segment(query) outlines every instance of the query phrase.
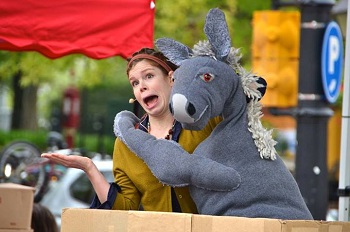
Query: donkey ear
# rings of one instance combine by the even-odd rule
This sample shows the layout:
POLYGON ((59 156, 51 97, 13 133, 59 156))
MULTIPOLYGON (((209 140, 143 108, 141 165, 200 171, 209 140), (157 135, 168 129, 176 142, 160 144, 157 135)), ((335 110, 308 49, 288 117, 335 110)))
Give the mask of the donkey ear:
POLYGON ((230 51, 231 45, 231 41, 229 32, 224 13, 219 9, 218 8, 214 8, 209 11, 207 15, 205 24, 204 31, 211 45, 213 50, 215 53, 216 58, 222 61, 225 61, 230 51))
POLYGON ((180 66, 183 61, 190 58, 190 57, 193 53, 191 49, 181 43, 169 38, 161 38, 155 41, 156 46, 170 61, 179 66, 180 66))

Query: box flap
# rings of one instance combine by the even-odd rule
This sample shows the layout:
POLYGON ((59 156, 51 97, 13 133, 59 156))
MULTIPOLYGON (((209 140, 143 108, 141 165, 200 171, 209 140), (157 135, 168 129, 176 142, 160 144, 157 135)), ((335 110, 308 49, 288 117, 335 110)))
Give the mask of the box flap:
POLYGON ((0 189, 16 189, 31 190, 34 192, 35 190, 35 188, 28 186, 18 184, 10 183, 0 183, 0 189))
POLYGON ((124 232, 191 232, 191 214, 187 214, 181 213, 177 214, 173 213, 157 212, 133 211, 105 210, 91 209, 65 208, 67 209, 63 209, 62 216, 61 232, 92 231, 124 232))
POLYGON ((179 232, 177 231, 186 232, 191 232, 191 224, 192 216, 191 214, 181 213, 157 212, 135 211, 129 211, 129 219, 133 223, 129 223, 129 231, 152 231, 157 232, 155 231, 163 232, 167 231, 168 232, 179 232))
POLYGON ((192 232, 219 232, 226 231, 249 232, 281 232, 281 221, 276 219, 249 218, 242 217, 226 216, 220 216, 198 215, 193 215, 192 220, 192 232))
POLYGON ((328 221, 320 221, 314 220, 316 221, 308 220, 287 220, 283 222, 283 232, 305 232, 303 231, 312 232, 345 232, 350 231, 350 222, 328 221))

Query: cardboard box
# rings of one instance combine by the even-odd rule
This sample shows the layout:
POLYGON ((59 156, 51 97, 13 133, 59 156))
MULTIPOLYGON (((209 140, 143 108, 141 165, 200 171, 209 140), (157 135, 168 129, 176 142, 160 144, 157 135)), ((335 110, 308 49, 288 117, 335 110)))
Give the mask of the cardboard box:
POLYGON ((154 212, 138 211, 101 210, 95 209, 83 209, 70 208, 62 210, 61 232, 74 232, 81 231, 88 232, 93 231, 100 232, 104 231, 113 232, 186 232, 191 232, 191 214, 179 213, 154 212))
POLYGON ((0 229, 10 229, 12 230, 17 229, 26 230, 31 230, 31 221, 32 213, 34 198, 34 188, 12 183, 1 183, 0 186, 0 229))
POLYGON ((192 215, 192 232, 221 232, 225 231, 246 232, 350 232, 350 222, 337 222, 310 220, 281 220, 277 219, 255 218, 233 217, 223 216, 192 215))
POLYGON ((285 220, 258 218, 251 218, 237 217, 200 215, 180 213, 151 212, 141 211, 129 211, 107 210, 87 209, 65 208, 62 213, 61 232, 74 232, 78 231, 91 232, 99 232, 103 231, 114 232, 203 232, 224 232, 228 231, 243 232, 350 232, 350 222, 335 222, 304 220, 285 220))

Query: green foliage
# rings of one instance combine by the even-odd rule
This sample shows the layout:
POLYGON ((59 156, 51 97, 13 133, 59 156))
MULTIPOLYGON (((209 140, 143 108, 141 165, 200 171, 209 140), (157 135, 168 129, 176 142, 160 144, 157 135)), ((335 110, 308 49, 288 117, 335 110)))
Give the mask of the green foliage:
POLYGON ((11 53, 3 51, 0 51, 0 81, 3 82, 6 80, 10 79, 13 75, 19 71, 19 67, 18 65, 21 55, 21 53, 11 53))
POLYGON ((155 38, 167 37, 172 38, 190 47, 200 40, 204 40, 205 36, 203 30, 206 15, 211 8, 218 7, 224 11, 227 17, 228 24, 231 25, 231 19, 234 15, 236 6, 236 0, 227 1, 196 0, 190 1, 185 0, 171 1, 164 1, 157 1, 156 9, 155 30, 155 38))
POLYGON ((271 8, 271 0, 263 1, 255 1, 237 0, 237 6, 236 13, 233 18, 233 21, 231 29, 231 35, 233 46, 238 47, 236 48, 241 48, 241 52, 243 56, 241 61, 244 66, 250 66, 251 60, 251 53, 252 31, 252 27, 253 11, 266 10, 271 8))
POLYGON ((46 147, 46 141, 47 131, 43 130, 39 130, 34 133, 31 131, 18 130, 6 131, 1 131, 0 129, 0 149, 5 146, 14 141, 20 140, 21 141, 27 141, 37 145, 38 148, 44 150, 46 147))
POLYGON ((68 57, 64 59, 51 60, 36 52, 16 52, 0 51, 0 58, 1 62, 0 67, 0 80, 4 80, 12 78, 16 73, 21 72, 22 74, 21 84, 24 86, 33 85, 39 85, 39 84, 51 82, 54 76, 60 77, 62 72, 69 68, 70 62, 68 62, 72 57, 68 57))
POLYGON ((129 84, 126 75, 126 61, 120 57, 112 57, 104 59, 98 60, 88 58, 81 56, 76 62, 75 68, 76 76, 79 77, 77 81, 78 86, 87 88, 91 88, 95 86, 118 86, 122 88, 129 84))
POLYGON ((19 70, 22 74, 21 82, 22 86, 47 84, 59 91, 69 85, 75 85, 79 87, 86 87, 90 88, 104 82, 108 85, 117 85, 127 83, 125 71, 125 65, 126 61, 119 57, 113 57, 106 59, 97 60, 86 57, 82 55, 70 55, 60 58, 52 60, 36 52, 16 52, 0 51, 0 80, 4 80, 12 78, 19 70))
POLYGON ((94 155, 91 155, 96 152, 98 153, 110 155, 112 158, 113 152, 114 142, 115 138, 110 136, 105 136, 99 137, 96 135, 91 134, 87 135, 77 134, 75 143, 76 147, 82 148, 85 152, 86 150, 86 155, 90 157, 94 155))

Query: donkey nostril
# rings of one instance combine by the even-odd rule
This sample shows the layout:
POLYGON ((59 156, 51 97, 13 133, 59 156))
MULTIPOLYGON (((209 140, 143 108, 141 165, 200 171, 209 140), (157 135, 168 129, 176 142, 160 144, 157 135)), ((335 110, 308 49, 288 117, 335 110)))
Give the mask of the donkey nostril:
POLYGON ((173 114, 173 110, 172 105, 173 104, 169 103, 169 109, 171 114, 173 114))
POLYGON ((188 114, 191 116, 195 114, 196 112, 196 110, 193 104, 191 103, 189 103, 187 109, 188 114))

